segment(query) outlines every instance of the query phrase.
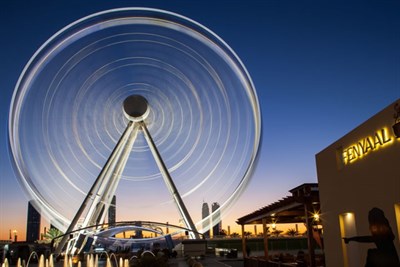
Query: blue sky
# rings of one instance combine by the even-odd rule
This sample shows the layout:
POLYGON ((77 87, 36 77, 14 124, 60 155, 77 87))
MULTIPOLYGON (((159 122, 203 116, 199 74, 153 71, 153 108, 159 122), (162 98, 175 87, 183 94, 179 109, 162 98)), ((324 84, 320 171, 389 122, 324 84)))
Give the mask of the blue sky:
POLYGON ((263 142, 258 165, 250 184, 225 224, 233 227, 235 219, 288 195, 288 190, 304 182, 316 182, 315 154, 400 97, 400 5, 398 1, 208 1, 85 1, 3 1, 0 5, 1 34, 0 51, 1 55, 0 108, 0 240, 8 234, 8 230, 17 226, 17 222, 25 223, 27 200, 13 175, 7 147, 7 115, 14 87, 24 66, 39 46, 64 26, 84 16, 103 10, 119 7, 153 7, 175 12, 190 18, 206 26, 226 41, 242 60, 252 78, 257 91, 263 118, 263 142))

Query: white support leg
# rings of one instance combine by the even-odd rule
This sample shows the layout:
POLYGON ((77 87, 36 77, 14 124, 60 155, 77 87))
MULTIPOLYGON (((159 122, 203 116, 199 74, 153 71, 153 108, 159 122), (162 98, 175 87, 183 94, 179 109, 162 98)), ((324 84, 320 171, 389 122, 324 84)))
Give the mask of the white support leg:
POLYGON ((168 170, 163 161, 160 155, 144 122, 139 122, 139 123, 144 133, 144 135, 152 153, 155 160, 158 166, 166 184, 177 206, 182 218, 185 223, 186 227, 191 230, 190 234, 191 238, 199 239, 200 237, 198 232, 194 224, 178 191, 170 175, 168 170))

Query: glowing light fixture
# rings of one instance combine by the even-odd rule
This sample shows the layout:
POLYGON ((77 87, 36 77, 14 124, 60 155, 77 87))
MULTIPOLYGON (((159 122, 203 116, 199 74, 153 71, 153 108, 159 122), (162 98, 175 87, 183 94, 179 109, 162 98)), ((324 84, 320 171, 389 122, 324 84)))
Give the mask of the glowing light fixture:
POLYGON ((352 214, 354 213, 349 212, 345 214, 347 220, 348 219, 352 219, 354 215, 352 214))

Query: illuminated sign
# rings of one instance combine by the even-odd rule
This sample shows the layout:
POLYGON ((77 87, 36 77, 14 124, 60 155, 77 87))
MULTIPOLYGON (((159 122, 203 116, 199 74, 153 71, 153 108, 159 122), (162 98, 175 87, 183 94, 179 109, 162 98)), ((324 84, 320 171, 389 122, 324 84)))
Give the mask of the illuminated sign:
POLYGON ((386 127, 374 133, 376 134, 372 135, 374 136, 369 136, 364 138, 360 140, 356 143, 349 146, 343 150, 342 154, 342 158, 345 165, 352 163, 357 160, 363 157, 367 154, 378 149, 387 145, 393 143, 394 138, 390 134, 386 127))

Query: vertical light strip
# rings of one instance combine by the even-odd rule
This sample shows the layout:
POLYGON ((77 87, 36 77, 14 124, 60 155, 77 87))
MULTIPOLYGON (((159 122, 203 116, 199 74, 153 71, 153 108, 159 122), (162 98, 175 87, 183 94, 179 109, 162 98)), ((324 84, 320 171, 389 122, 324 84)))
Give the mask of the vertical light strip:
POLYGON ((357 244, 353 242, 346 244, 343 239, 345 237, 353 237, 358 235, 356 226, 355 217, 354 213, 350 212, 339 214, 340 231, 342 242, 343 262, 343 266, 346 267, 361 266, 359 255, 358 246, 357 244))
POLYGON ((394 204, 395 212, 396 222, 397 230, 397 235, 399 243, 400 241, 400 203, 396 203, 394 204))

